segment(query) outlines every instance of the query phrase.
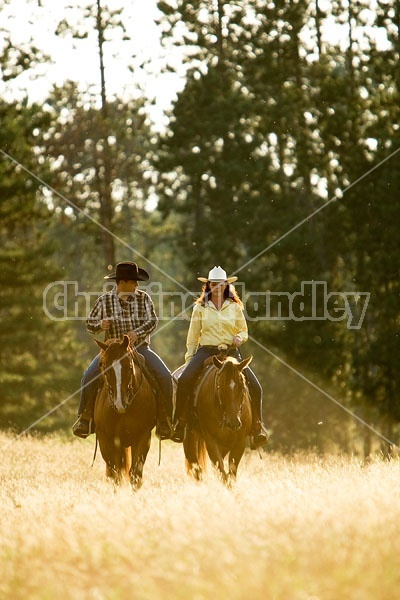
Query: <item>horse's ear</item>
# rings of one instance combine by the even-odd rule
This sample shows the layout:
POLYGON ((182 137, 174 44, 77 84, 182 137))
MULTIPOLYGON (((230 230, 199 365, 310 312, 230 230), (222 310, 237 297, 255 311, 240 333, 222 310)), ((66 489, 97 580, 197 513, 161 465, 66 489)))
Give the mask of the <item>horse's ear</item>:
POLYGON ((219 369, 222 368, 223 364, 223 361, 222 361, 215 356, 213 356, 213 363, 215 367, 219 369))
POLYGON ((126 349, 128 348, 130 344, 130 340, 128 335, 124 334, 122 343, 122 347, 123 345, 124 349, 126 349))
POLYGON ((105 351, 108 347, 107 344, 96 339, 94 339, 94 341, 99 347, 101 349, 105 351))
POLYGON ((253 357, 251 356, 247 357, 249 358, 244 359, 240 362, 239 363, 239 370, 242 371, 247 367, 252 360, 253 357))

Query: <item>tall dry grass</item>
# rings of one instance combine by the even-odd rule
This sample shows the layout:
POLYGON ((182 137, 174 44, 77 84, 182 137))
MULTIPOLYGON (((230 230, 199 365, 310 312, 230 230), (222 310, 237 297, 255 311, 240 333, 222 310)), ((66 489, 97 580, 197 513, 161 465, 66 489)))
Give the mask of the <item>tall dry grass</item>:
POLYGON ((155 439, 145 468, 144 486, 136 494, 125 488, 116 492, 105 479, 102 460, 99 456, 91 469, 93 440, 69 440, 53 437, 43 439, 21 438, 10 444, 11 437, 0 434, 1 519, 0 598, 27 599, 173 599, 283 599, 287 600, 324 599, 385 600, 400 597, 400 530, 399 463, 375 462, 363 468, 354 460, 338 458, 321 460, 311 456, 293 460, 267 455, 261 461, 257 453, 247 453, 240 465, 238 483, 228 491, 210 471, 203 483, 197 484, 187 479, 184 471, 182 447, 169 442, 163 444, 162 461, 158 467, 158 446, 155 439))

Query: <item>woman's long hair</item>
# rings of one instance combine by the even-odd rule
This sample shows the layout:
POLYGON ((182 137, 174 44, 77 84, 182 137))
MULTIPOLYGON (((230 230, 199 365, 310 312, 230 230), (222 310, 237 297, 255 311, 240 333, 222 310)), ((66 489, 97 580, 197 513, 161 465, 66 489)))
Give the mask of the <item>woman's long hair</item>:
MULTIPOLYGON (((232 284, 226 284, 223 295, 224 299, 229 299, 232 301, 237 303, 243 310, 243 304, 236 291, 232 284)), ((211 299, 211 289, 210 282, 203 283, 202 291, 200 297, 196 301, 196 303, 203 305, 211 299)))

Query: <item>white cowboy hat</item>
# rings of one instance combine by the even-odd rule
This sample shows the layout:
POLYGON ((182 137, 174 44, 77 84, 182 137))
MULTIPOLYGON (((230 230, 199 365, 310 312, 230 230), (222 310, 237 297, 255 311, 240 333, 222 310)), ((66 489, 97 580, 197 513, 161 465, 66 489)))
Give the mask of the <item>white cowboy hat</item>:
POLYGON ((225 270, 223 270, 220 266, 216 266, 209 271, 208 278, 198 277, 197 279, 205 283, 209 281, 212 282, 225 282, 229 284, 237 281, 238 277, 234 276, 228 278, 225 270))

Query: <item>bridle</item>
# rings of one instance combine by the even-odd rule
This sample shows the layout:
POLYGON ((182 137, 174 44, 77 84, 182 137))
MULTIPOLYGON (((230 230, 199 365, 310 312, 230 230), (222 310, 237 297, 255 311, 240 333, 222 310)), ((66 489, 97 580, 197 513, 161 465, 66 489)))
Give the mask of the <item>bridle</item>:
MULTIPOLYGON (((222 412, 222 415, 219 424, 221 429, 224 428, 225 424, 227 420, 226 412, 224 406, 221 396, 221 389, 222 387, 221 382, 222 372, 226 365, 225 362, 220 369, 216 369, 214 381, 214 395, 217 399, 217 403, 222 412)), ((239 373, 239 378, 243 385, 241 392, 241 401, 237 413, 238 417, 240 417, 243 411, 247 388, 246 382, 242 373, 239 373)))

